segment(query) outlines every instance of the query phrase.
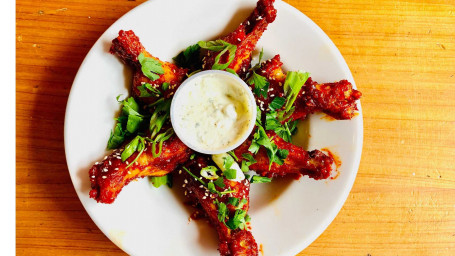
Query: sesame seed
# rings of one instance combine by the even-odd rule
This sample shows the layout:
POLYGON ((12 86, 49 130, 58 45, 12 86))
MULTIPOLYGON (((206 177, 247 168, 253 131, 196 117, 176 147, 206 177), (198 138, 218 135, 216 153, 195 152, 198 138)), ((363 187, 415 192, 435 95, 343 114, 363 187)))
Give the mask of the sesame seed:
POLYGON ((188 183, 187 178, 186 180, 185 178, 184 183, 188 183))
POLYGON ((108 172, 108 170, 109 169, 105 168, 101 171, 106 172, 108 172))
POLYGON ((186 184, 183 184, 182 187, 186 187, 186 184))
POLYGON ((119 170, 119 168, 115 168, 114 170, 119 170))
POLYGON ((129 171, 126 173, 131 174, 131 172, 129 171))
POLYGON ((205 193, 205 196, 208 196, 208 193, 205 193))
POLYGON ((199 188, 203 188, 203 185, 200 185, 199 188))
POLYGON ((108 164, 109 162, 109 165, 111 165, 111 161, 109 160, 108 164))
POLYGON ((247 25, 250 25, 250 23, 251 22, 247 21, 247 25))
POLYGON ((260 16, 255 20, 261 20, 263 18, 260 16))
POLYGON ((95 165, 98 165, 99 163, 100 162, 96 162, 95 165))
POLYGON ((103 179, 106 179, 108 177, 106 176, 102 176, 103 179))
POLYGON ((201 198, 204 199, 202 200, 206 199, 206 196, 205 196, 201 198))
POLYGON ((242 40, 239 38, 236 39, 240 42, 242 40))
POLYGON ((106 156, 105 155, 104 160, 106 160, 108 156, 106 156))
MULTIPOLYGON (((186 197, 187 193, 187 192, 186 189, 184 194, 186 197)), ((191 191, 190 192, 191 194, 191 191)))
POLYGON ((92 176, 91 177, 91 178, 95 178, 95 175, 94 175, 92 176))
POLYGON ((182 172, 182 170, 178 170, 180 171, 177 173, 181 174, 182 172))

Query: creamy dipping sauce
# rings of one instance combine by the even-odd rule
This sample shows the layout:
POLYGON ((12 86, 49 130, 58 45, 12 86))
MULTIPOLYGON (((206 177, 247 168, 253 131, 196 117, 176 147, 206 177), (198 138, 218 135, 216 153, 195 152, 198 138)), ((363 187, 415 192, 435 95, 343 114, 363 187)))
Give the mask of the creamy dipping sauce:
POLYGON ((251 123, 255 121, 255 109, 254 102, 251 98, 249 89, 243 85, 241 80, 234 77, 230 74, 222 71, 214 72, 208 72, 204 74, 200 73, 189 79, 175 96, 173 104, 176 104, 176 108, 173 118, 173 124, 177 134, 182 141, 205 151, 215 151, 227 148, 239 142, 240 139, 250 132, 251 123))

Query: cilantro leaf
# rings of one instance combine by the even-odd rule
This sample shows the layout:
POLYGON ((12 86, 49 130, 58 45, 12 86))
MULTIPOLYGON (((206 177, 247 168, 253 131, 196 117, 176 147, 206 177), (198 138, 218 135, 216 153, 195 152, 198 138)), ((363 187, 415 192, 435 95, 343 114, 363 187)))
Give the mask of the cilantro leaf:
POLYGON ((127 121, 127 131, 131 134, 135 133, 138 129, 143 120, 143 118, 139 116, 133 115, 129 115, 127 121))
POLYGON ((229 197, 228 199, 228 203, 236 207, 237 206, 239 205, 240 200, 237 198, 233 197, 229 197))
POLYGON ((269 108, 273 111, 280 109, 284 104, 285 102, 285 98, 281 97, 275 97, 269 105, 269 108))
POLYGON ((229 212, 227 206, 222 202, 217 202, 216 200, 215 204, 217 204, 218 208, 218 220, 223 223, 225 222, 226 217, 227 217, 229 212))
POLYGON ((141 69, 144 75, 153 81, 158 79, 160 76, 158 75, 164 74, 164 70, 162 67, 161 63, 157 59, 149 57, 144 57, 146 56, 142 53, 141 52, 138 56, 138 60, 141 66, 141 69))
POLYGON ((257 74, 257 73, 253 71, 251 75, 247 80, 247 82, 250 86, 254 86, 253 92, 258 96, 263 96, 266 100, 267 98, 269 83, 265 77, 257 74))
POLYGON ((195 69, 201 65, 199 57, 201 47, 197 44, 195 44, 188 47, 172 59, 175 61, 178 66, 185 68, 195 69))
POLYGON ((214 181, 214 184, 219 187, 222 188, 226 187, 225 186, 224 182, 224 178, 223 177, 219 177, 218 179, 214 181))
POLYGON ((227 169, 222 173, 224 174, 226 178, 231 180, 236 178, 236 170, 234 169, 227 169))
POLYGON ((108 150, 117 148, 124 142, 125 138, 125 132, 123 131, 121 123, 117 123, 113 131, 111 131, 110 138, 109 137, 107 148, 108 150))
POLYGON ((292 106, 298 95, 302 87, 305 83, 309 77, 309 73, 307 72, 295 71, 288 71, 287 74, 285 82, 283 86, 284 92, 286 96, 286 100, 285 111, 286 112, 290 111, 292 106))

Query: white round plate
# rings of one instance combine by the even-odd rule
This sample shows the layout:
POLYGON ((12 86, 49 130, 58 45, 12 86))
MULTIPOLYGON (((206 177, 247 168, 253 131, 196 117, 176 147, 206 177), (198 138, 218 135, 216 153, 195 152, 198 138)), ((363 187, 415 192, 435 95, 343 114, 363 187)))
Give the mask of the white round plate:
MULTIPOLYGON (((163 60, 169 60, 187 46, 201 40, 211 40, 228 33, 247 17, 256 5, 255 0, 171 0, 151 0, 130 11, 111 26, 97 41, 84 60, 73 83, 67 106, 64 132, 67 163, 73 184, 80 199, 88 214, 109 239, 130 255, 217 255, 217 233, 204 221, 189 221, 191 209, 184 205, 181 190, 162 187, 157 189, 150 185, 147 179, 132 182, 124 188, 112 205, 99 204, 89 197, 90 184, 88 174, 89 168, 107 154, 105 150, 110 131, 114 126, 114 117, 118 114, 119 106, 115 99, 120 94, 127 95, 132 82, 132 75, 129 68, 108 52, 111 42, 117 35, 119 30, 133 30, 149 52, 163 60)), ((250 215, 252 219, 252 232, 257 242, 262 245, 265 255, 295 255, 316 239, 326 228, 336 216, 346 199, 355 179, 360 160, 363 136, 362 114, 360 109, 360 114, 350 121, 328 121, 320 115, 311 115, 306 126, 310 135, 306 146, 309 150, 328 148, 339 157, 342 162, 337 179, 317 181, 304 177, 299 180, 277 179, 268 184, 251 184, 250 215)), ((310 72, 313 79, 319 82, 330 82, 346 79, 355 84, 352 75, 340 52, 324 32, 307 17, 296 9, 281 1, 276 1, 275 6, 278 11, 276 20, 268 28, 257 45, 257 49, 264 49, 265 57, 271 57, 275 54, 280 54, 286 70, 302 70, 310 72)))

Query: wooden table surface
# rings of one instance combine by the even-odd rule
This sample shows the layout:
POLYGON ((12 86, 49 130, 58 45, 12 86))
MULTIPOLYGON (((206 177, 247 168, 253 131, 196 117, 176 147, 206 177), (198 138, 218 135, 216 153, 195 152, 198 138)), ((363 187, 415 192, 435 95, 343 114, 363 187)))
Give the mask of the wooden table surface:
MULTIPOLYGON (((363 95, 362 102, 364 118, 364 146, 359 172, 353 188, 343 208, 331 225, 316 241, 298 255, 347 255, 351 256, 404 255, 455 255, 455 2, 451 0, 443 1, 371 1, 337 0, 312 1, 286 0, 317 23, 335 43, 345 58, 363 95)), ((121 0, 17 0, 17 33, 16 37, 17 57, 17 188, 17 255, 124 255, 122 251, 106 238, 88 216, 76 195, 69 176, 64 155, 63 126, 66 103, 73 79, 84 57, 99 36, 119 17, 144 1, 121 0)))

